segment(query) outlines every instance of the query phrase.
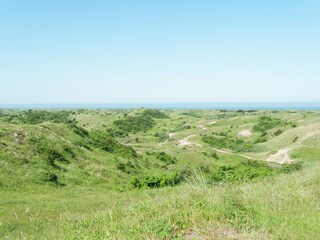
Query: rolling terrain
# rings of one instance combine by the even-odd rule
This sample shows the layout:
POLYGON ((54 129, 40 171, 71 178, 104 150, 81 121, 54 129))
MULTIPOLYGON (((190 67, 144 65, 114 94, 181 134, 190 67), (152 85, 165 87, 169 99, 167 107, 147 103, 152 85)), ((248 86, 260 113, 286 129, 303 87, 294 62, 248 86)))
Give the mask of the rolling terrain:
POLYGON ((282 111, 172 110, 154 110, 141 108, 134 110, 0 110, 0 239, 320 239, 320 187, 320 111, 282 111))

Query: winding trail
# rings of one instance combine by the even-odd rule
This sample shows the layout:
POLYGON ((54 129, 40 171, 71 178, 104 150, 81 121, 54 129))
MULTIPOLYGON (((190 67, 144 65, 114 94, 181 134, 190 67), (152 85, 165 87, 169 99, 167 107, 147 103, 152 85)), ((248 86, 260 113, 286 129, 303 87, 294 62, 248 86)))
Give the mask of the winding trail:
POLYGON ((251 160, 258 160, 255 158, 253 158, 245 155, 232 152, 224 150, 214 148, 210 147, 212 149, 216 151, 217 152, 227 154, 233 155, 245 158, 251 160))
POLYGON ((196 136, 196 134, 192 134, 188 136, 183 139, 179 140, 178 142, 178 146, 189 146, 193 145, 198 147, 202 147, 202 145, 197 143, 193 143, 189 141, 189 139, 195 136, 196 136))

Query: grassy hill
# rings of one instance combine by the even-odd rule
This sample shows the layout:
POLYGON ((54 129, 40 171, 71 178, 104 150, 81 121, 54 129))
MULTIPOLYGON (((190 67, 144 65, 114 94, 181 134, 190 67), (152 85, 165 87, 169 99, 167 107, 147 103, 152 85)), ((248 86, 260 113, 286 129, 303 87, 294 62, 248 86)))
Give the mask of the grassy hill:
POLYGON ((38 110, 22 111, 0 110, 0 217, 0 238, 10 239, 207 239, 319 239, 319 199, 320 137, 320 111, 244 111, 208 110, 161 110, 137 109, 133 110, 92 110, 46 111, 38 110))

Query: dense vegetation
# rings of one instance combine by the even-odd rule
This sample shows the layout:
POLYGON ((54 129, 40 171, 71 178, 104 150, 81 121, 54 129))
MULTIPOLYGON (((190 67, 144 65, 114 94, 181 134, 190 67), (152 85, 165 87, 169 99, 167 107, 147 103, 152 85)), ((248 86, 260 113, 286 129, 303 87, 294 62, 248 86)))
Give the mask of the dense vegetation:
POLYGON ((135 110, 102 110, 46 111, 42 110, 22 111, 1 110, 0 119, 0 238, 7 239, 199 239, 320 239, 318 203, 319 188, 320 116, 318 111, 265 111, 157 110, 139 109, 135 110), (238 134, 244 130, 250 132, 247 136, 238 134), (299 123, 299 127, 294 129, 295 123, 299 123))
POLYGON ((244 140, 235 138, 231 138, 226 136, 210 136, 204 135, 202 138, 203 141, 213 147, 218 148, 224 148, 232 150, 236 152, 250 152, 254 150, 254 146, 253 144, 249 142, 245 142, 244 140))
POLYGON ((55 111, 33 110, 27 110, 29 111, 24 111, 19 113, 9 114, 4 114, 0 115, 3 120, 7 122, 15 123, 36 124, 40 124, 45 122, 62 123, 71 123, 75 122, 75 119, 70 119, 71 112, 69 111, 55 111))
POLYGON ((147 116, 149 116, 156 119, 168 119, 169 117, 168 115, 158 110, 148 109, 147 109, 143 111, 142 115, 147 116))
POLYGON ((295 124, 278 118, 273 118, 269 116, 262 116, 258 119, 258 123, 257 124, 253 126, 253 130, 256 131, 260 132, 264 132, 268 130, 272 129, 276 127, 282 127, 292 124, 290 125, 295 126, 295 124))
POLYGON ((155 124, 155 122, 152 117, 151 117, 147 115, 139 115, 137 116, 128 116, 123 119, 114 121, 114 125, 118 127, 121 131, 122 130, 126 132, 133 132, 146 131, 151 129, 155 124))
POLYGON ((301 170, 302 168, 301 163, 297 163, 290 165, 284 165, 280 167, 276 168, 268 165, 268 164, 255 161, 245 161, 235 165, 225 165, 219 166, 210 171, 209 178, 215 182, 234 183, 241 183, 249 181, 254 181, 270 176, 274 176, 278 175, 282 173, 289 173, 293 171, 301 170))

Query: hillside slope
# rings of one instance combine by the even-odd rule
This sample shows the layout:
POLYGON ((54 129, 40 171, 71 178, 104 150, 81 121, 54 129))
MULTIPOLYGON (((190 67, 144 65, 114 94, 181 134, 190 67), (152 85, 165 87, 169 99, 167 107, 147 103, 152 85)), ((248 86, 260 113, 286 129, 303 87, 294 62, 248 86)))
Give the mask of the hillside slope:
POLYGON ((319 196, 318 177, 320 154, 320 113, 316 111, 285 111, 159 110, 138 109, 134 110, 16 111, 0 110, 0 205, 0 237, 12 239, 38 239, 44 237, 48 239, 129 239, 188 239, 319 239, 318 223, 319 213, 313 210, 320 207, 316 200, 319 196))

